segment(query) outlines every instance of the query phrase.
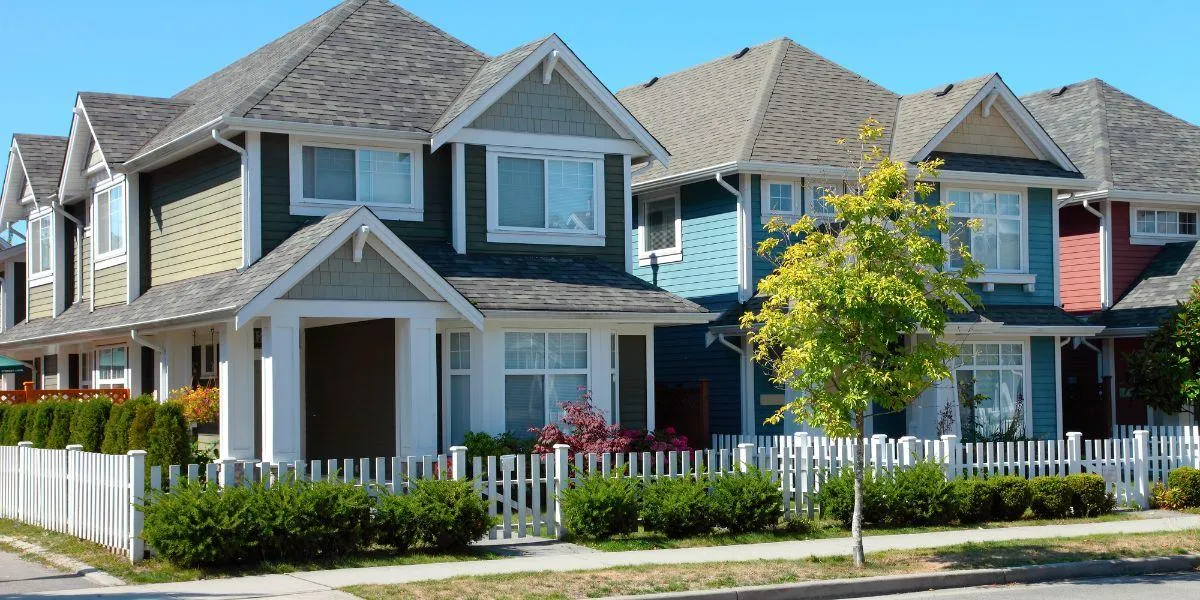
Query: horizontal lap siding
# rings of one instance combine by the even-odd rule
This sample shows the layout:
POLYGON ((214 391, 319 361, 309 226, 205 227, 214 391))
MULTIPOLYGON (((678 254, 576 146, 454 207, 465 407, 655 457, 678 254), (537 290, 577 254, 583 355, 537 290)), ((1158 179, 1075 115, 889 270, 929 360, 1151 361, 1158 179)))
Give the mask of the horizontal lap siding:
MULTIPOLYGON (((148 235, 147 265, 148 285, 154 286, 236 268, 241 265, 242 206, 241 167, 239 155, 219 145, 142 176, 142 187, 145 200, 143 217, 148 235)), ((103 291, 97 279, 97 296, 103 291)))
MULTIPOLYGON (((762 222, 761 197, 761 175, 753 175, 751 181, 751 223, 752 237, 750 252, 752 256, 752 267, 754 283, 754 289, 757 289, 758 282, 774 270, 774 265, 758 254, 757 249, 760 243, 770 236, 762 222)), ((801 185, 799 201, 803 203, 804 189, 801 185)))
POLYGON ((1111 202, 1112 234, 1112 279, 1114 300, 1118 300, 1129 290, 1160 250, 1162 246, 1152 245, 1136 245, 1130 243, 1131 228, 1129 204, 1124 202, 1111 202))
POLYGON ((82 298, 87 299, 91 297, 91 235, 85 235, 82 239, 82 266, 77 272, 82 273, 82 298))
POLYGON ((1059 214, 1060 222, 1059 247, 1060 257, 1060 291, 1063 307, 1067 312, 1088 313, 1100 310, 1100 219, 1080 206, 1070 206, 1062 209, 1059 214))
POLYGON ((709 412, 711 433, 740 434, 738 355, 718 342, 705 347, 705 335, 708 329, 707 325, 660 327, 655 329, 655 384, 669 386, 679 384, 695 387, 700 379, 707 379, 709 383, 709 412))
POLYGON ((40 318, 53 316, 53 284, 48 283, 38 286, 29 288, 28 317, 31 320, 40 318))
POLYGON ((121 304, 125 303, 127 295, 126 282, 127 265, 122 264, 95 271, 95 307, 100 307, 121 304))
POLYGON ((1055 363, 1055 341, 1053 337, 1032 337, 1031 342, 1031 381, 1032 401, 1028 403, 1027 410, 1032 410, 1033 437, 1040 439, 1055 439, 1058 435, 1057 410, 1057 390, 1058 384, 1055 363))
POLYGON ((1054 244, 1053 221, 1054 202, 1052 190, 1045 188, 1029 188, 1027 192, 1028 220, 1028 250, 1029 272, 1036 275, 1035 293, 1025 292, 1022 285, 1006 284, 996 284, 993 292, 978 292, 984 305, 1025 304, 1054 305, 1054 244))

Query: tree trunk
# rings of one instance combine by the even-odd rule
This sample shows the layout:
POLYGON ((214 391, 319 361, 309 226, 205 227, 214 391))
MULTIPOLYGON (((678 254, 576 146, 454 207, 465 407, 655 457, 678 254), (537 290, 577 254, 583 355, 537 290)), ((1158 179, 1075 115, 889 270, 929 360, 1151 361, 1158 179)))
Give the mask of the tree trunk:
POLYGON ((862 535, 863 507, 863 491, 865 442, 863 442, 864 428, 864 412, 860 410, 855 412, 856 428, 858 438, 856 441, 853 466, 854 472, 854 484, 853 489, 854 499, 851 530, 852 538, 852 549, 854 566, 861 569, 865 564, 865 556, 862 535))

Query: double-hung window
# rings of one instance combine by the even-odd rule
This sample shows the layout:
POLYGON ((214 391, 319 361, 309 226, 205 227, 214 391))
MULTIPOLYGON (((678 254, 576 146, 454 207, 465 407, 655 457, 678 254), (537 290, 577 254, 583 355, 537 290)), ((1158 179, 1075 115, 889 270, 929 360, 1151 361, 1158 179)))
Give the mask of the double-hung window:
POLYGON ((292 180, 292 214, 319 216, 351 206, 367 205, 381 218, 401 220, 421 220, 423 204, 422 183, 422 147, 359 146, 298 139, 292 141, 291 152, 292 180))
POLYGON ((1024 435, 1024 416, 1028 408, 1025 404, 1026 361, 1024 344, 1020 342, 963 343, 959 348, 958 363, 954 370, 954 377, 960 405, 961 429, 964 441, 979 441, 1024 435))
POLYGON ((1195 237, 1197 233, 1197 213, 1193 211, 1167 210, 1161 209, 1140 209, 1135 209, 1135 235, 1170 237, 1195 237))
POLYGON ((93 194, 93 204, 95 215, 93 221, 95 223, 94 234, 97 261, 124 254, 125 248, 125 211, 124 184, 118 184, 93 194))
POLYGON ((449 380, 449 388, 450 440, 452 444, 460 444, 471 427, 471 332, 456 331, 447 333, 448 342, 447 357, 449 380))
MULTIPOLYGON (((972 257, 981 263, 987 272, 998 272, 1019 273, 1024 271, 1024 243, 1023 206, 1021 194, 1016 192, 1002 192, 949 190, 948 198, 953 205, 951 211, 954 232, 951 239, 952 248, 966 246, 972 257), (971 229, 967 223, 975 219, 982 225, 977 229, 971 229)), ((951 267, 961 267, 962 261, 957 252, 951 252, 951 267)))
POLYGON ((535 332, 511 331, 504 334, 505 412, 506 430, 519 435, 527 435, 530 428, 561 421, 562 404, 579 400, 589 390, 589 341, 587 332, 557 331, 535 332))
POLYGON ((96 350, 97 380, 97 388, 103 389, 122 388, 126 386, 125 377, 127 362, 127 348, 123 346, 114 346, 96 350))
POLYGON ((638 232, 639 240, 639 265, 646 266, 653 263, 674 262, 682 260, 681 246, 682 228, 679 197, 677 194, 671 196, 645 199, 640 204, 640 224, 638 232))
POLYGON ((604 174, 603 157, 577 153, 555 154, 538 154, 520 151, 489 150, 487 155, 488 241, 503 243, 536 243, 598 246, 604 243, 604 174))
POLYGON ((30 218, 27 239, 29 251, 29 271, 31 279, 42 279, 50 277, 53 273, 54 257, 54 213, 48 210, 38 216, 30 218))

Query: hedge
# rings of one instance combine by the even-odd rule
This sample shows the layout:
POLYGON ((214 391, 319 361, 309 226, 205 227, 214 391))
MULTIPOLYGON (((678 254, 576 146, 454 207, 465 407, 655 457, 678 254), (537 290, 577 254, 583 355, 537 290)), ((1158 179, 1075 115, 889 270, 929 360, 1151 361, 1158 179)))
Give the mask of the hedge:
POLYGON ((48 436, 43 447, 57 449, 65 448, 70 443, 71 435, 71 421, 78 406, 77 402, 62 401, 47 403, 52 406, 53 419, 48 436))
POLYGON ((99 398, 77 404, 70 425, 70 443, 80 445, 85 452, 98 452, 102 443, 104 432, 112 405, 112 401, 105 398, 99 398))
POLYGON ((175 402, 165 402, 154 408, 153 423, 149 430, 147 445, 147 465, 159 465, 165 467, 186 464, 191 456, 191 435, 185 420, 181 405, 175 402))

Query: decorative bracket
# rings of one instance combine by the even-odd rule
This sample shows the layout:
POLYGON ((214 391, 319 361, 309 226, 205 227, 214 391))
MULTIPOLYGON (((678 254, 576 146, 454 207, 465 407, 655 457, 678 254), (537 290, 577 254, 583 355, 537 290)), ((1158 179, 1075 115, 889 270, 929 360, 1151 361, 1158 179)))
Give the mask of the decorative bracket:
POLYGON ((352 253, 352 262, 357 263, 361 262, 363 254, 363 250, 370 232, 369 226, 363 224, 354 234, 352 253))
POLYGON ((552 50, 543 62, 542 84, 549 85, 551 82, 554 69, 559 59, 560 55, 559 50, 552 50))

